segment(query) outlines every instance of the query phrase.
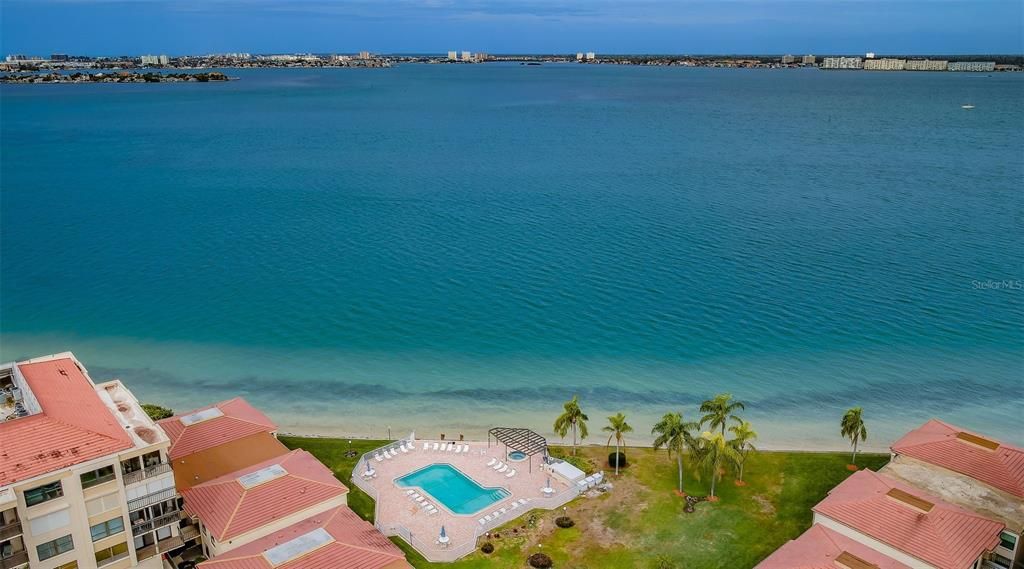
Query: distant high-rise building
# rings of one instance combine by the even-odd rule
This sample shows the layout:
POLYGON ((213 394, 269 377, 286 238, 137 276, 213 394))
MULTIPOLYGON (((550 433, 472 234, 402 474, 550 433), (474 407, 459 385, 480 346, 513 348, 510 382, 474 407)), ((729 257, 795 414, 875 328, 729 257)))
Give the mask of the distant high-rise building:
POLYGON ((448 51, 447 54, 447 59, 451 61, 455 61, 458 60, 458 52, 456 51, 448 51))
POLYGON ((470 61, 472 58, 472 53, 468 51, 462 51, 461 54, 461 60, 464 61, 470 61))
POLYGON ((140 57, 142 65, 166 65, 169 63, 169 59, 167 55, 144 55, 140 57))
POLYGON ((816 56, 809 54, 802 57, 802 64, 807 65, 812 65, 816 64, 817 60, 816 56))
POLYGON ((366 51, 363 51, 359 52, 358 58, 362 60, 366 60, 370 59, 370 52, 366 51))
POLYGON ((995 70, 995 62, 988 61, 990 62, 950 62, 948 65, 948 71, 963 72, 991 72, 995 70))
POLYGON ((865 56, 865 59, 875 59, 875 53, 873 52, 867 52, 865 56))
POLYGON ((871 59, 864 61, 864 70, 872 70, 895 71, 904 70, 905 66, 906 60, 902 59, 884 58, 879 59, 871 59))
POLYGON ((823 61, 821 69, 839 69, 843 70, 852 69, 863 69, 863 64, 862 59, 858 57, 825 57, 823 61))
POLYGON ((596 57, 595 52, 587 52, 585 58, 586 56, 586 60, 590 61, 595 60, 596 57))
POLYGON ((577 61, 582 61, 584 58, 584 53, 582 52, 577 52, 576 57, 577 61))
POLYGON ((785 55, 781 58, 781 63, 784 64, 791 64, 795 62, 795 57, 789 54, 785 55))
POLYGON ((53 62, 66 62, 70 59, 68 55, 55 53, 50 56, 50 60, 53 62))
POLYGON ((910 71, 948 71, 948 61, 944 60, 933 60, 926 59, 922 60, 907 60, 903 69, 910 71))

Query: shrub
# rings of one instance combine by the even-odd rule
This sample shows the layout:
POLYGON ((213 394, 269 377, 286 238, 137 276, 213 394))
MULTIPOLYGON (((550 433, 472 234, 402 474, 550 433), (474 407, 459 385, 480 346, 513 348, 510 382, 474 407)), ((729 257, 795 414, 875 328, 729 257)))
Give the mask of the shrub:
POLYGON ((173 409, 151 404, 142 404, 141 406, 144 412, 154 421, 166 418, 173 416, 173 409))
POLYGON ((536 569, 547 569, 553 567, 553 561, 548 555, 541 553, 535 553, 528 558, 528 562, 530 566, 536 569))
POLYGON ((622 452, 614 452, 608 455, 608 464, 613 468, 617 466, 620 468, 626 467, 628 463, 627 464, 626 455, 622 452))
POLYGON ((676 569, 679 565, 672 559, 666 555, 660 555, 652 561, 651 565, 651 569, 676 569))
POLYGON ((482 545, 481 550, 484 554, 490 554, 494 551, 494 547, 492 543, 488 542, 487 542, 482 545))
POLYGON ((575 523, 570 517, 566 516, 563 516, 556 518, 555 522, 558 527, 563 528, 569 528, 574 527, 575 523))

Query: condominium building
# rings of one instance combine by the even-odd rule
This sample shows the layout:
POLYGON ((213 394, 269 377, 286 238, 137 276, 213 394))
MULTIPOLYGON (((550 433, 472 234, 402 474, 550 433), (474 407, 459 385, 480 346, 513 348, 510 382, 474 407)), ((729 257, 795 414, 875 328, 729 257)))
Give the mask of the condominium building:
POLYGON ((815 65, 817 61, 816 56, 810 54, 802 56, 802 64, 807 65, 815 65))
POLYGON ((448 51, 447 54, 447 59, 450 61, 454 61, 458 60, 458 52, 456 51, 448 51))
POLYGON ((795 62, 795 58, 793 55, 787 54, 788 55, 784 55, 781 59, 781 63, 784 64, 791 64, 795 62))
POLYGON ((858 57, 825 57, 820 68, 823 69, 835 70, 839 69, 843 70, 854 69, 863 69, 863 64, 862 59, 858 57))
POLYGON ((470 61, 472 58, 472 53, 468 51, 462 51, 461 54, 461 60, 464 61, 470 61))
POLYGON ((579 61, 580 61, 584 60, 585 54, 582 52, 577 52, 576 56, 576 60, 579 61))
POLYGON ((933 60, 925 59, 923 60, 906 60, 904 69, 910 71, 947 71, 948 67, 948 61, 944 60, 933 60))
POLYGON ((898 71, 900 70, 904 70, 906 60, 902 59, 886 58, 882 58, 878 59, 869 59, 864 61, 864 70, 898 71))
POLYGON ((0 366, 0 489, 0 566, 4 569, 121 569, 129 567, 162 568, 158 552, 182 546, 178 497, 167 456, 169 440, 148 416, 128 389, 118 380, 95 384, 82 364, 69 352, 0 366))
POLYGON ((995 70, 995 62, 990 61, 988 62, 975 61, 971 62, 950 62, 948 65, 948 71, 965 72, 991 72, 995 70))
POLYGON ((968 511, 1005 525, 986 567, 1005 569, 1024 565, 1024 463, 1024 449, 1000 442, 934 419, 907 434, 891 446, 892 460, 879 473, 914 486, 968 511))
POLYGON ((585 57, 586 61, 592 61, 596 59, 596 55, 595 52, 586 52, 585 57))
POLYGON ((142 55, 141 58, 141 65, 166 65, 169 63, 169 59, 167 55, 142 55))

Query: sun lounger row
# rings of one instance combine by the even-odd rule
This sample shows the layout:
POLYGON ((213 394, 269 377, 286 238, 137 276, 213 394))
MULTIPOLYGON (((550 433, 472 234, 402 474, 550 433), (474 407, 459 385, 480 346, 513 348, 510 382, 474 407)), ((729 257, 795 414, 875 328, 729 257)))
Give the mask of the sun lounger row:
POLYGON ((577 482, 577 484, 581 490, 585 490, 593 487, 601 483, 603 479, 603 472, 599 472, 599 473, 589 476, 584 479, 577 482))
POLYGON ((406 454, 411 451, 415 451, 415 445, 411 442, 402 441, 399 445, 386 448, 383 452, 378 452, 374 454, 374 459, 381 463, 385 459, 390 459, 396 456, 400 453, 406 454))
POLYGON ((512 502, 508 508, 503 507, 490 514, 486 515, 478 520, 478 523, 483 526, 490 522, 503 516, 510 511, 514 511, 527 504, 527 499, 521 499, 512 502))
POLYGON ((485 465, 491 468, 500 473, 508 473, 504 476, 507 478, 511 478, 516 475, 516 470, 508 465, 494 458, 490 458, 492 459, 485 465))
POLYGON ((422 448, 425 451, 431 450, 441 452, 451 452, 455 454, 468 454, 470 450, 470 446, 468 444, 464 444, 445 442, 440 443, 436 442, 432 443, 428 442, 424 442, 422 448))
POLYGON ((425 497, 414 490, 410 489, 406 491, 407 496, 429 515, 435 515, 440 512, 436 507, 428 501, 425 497))

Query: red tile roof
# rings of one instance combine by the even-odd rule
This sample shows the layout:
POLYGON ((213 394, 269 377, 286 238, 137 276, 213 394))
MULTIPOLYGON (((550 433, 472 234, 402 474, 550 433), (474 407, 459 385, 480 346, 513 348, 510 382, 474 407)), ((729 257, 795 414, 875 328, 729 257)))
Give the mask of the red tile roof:
POLYGON ((305 450, 296 450, 193 487, 183 493, 185 510, 192 515, 197 516, 216 539, 221 541, 228 540, 269 524, 283 517, 297 513, 348 492, 347 488, 335 478, 332 472, 305 450), (264 469, 277 464, 285 470, 286 474, 246 489, 239 481, 239 477, 264 469))
POLYGON ((374 526, 360 518, 345 505, 313 516, 277 532, 216 557, 199 565, 200 569, 376 569, 402 567, 409 567, 401 550, 377 530, 374 526), (334 541, 274 567, 262 553, 308 533, 318 528, 324 528, 334 541))
POLYGON ((261 412, 240 397, 229 400, 164 419, 158 422, 171 440, 169 456, 173 460, 255 434, 262 432, 273 432, 277 430, 277 426, 261 412), (195 413, 214 408, 219 409, 224 415, 189 425, 182 423, 181 418, 195 413))
POLYGON ((39 404, 41 413, 0 423, 0 486, 24 480, 131 448, 134 443, 96 393, 93 385, 72 358, 61 358, 55 360, 18 364, 17 366, 39 404))
POLYGON ((941 569, 965 569, 983 553, 992 550, 999 542, 999 533, 1005 526, 1001 523, 980 516, 937 499, 911 486, 905 485, 865 469, 854 474, 833 489, 826 498, 814 507, 813 511, 832 519, 941 569), (916 501, 923 500, 929 507, 914 507, 902 498, 909 494, 916 501))
POLYGON ((1024 449, 995 441, 938 420, 932 419, 920 427, 908 433, 891 446, 893 452, 920 460, 973 478, 988 485, 1024 499, 1024 449))
POLYGON ((838 569, 842 566, 836 563, 838 557, 845 553, 856 557, 881 569, 910 569, 910 567, 847 537, 823 526, 815 524, 795 540, 788 542, 755 567, 755 569, 838 569))

